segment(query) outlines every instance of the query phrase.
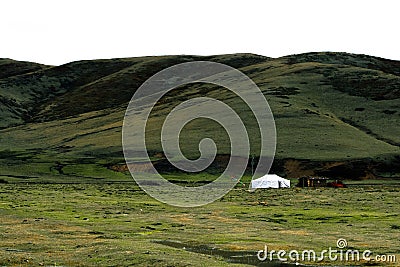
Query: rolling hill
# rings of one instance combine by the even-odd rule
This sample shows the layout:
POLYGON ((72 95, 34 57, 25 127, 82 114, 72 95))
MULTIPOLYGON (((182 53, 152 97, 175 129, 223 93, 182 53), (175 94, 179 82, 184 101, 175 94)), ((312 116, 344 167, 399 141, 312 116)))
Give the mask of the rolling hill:
MULTIPOLYGON (((0 165, 0 175, 10 180, 27 179, 35 180, 46 179, 80 180, 84 178, 91 179, 126 179, 121 140, 121 130, 124 113, 128 103, 137 88, 147 79, 160 70, 178 63, 202 60, 223 63, 239 69, 246 74, 259 86, 269 103, 273 112, 277 129, 277 147, 273 171, 289 177, 297 177, 303 175, 324 175, 333 177, 352 178, 400 177, 400 62, 365 55, 325 52, 285 56, 280 58, 271 58, 250 54, 236 54, 201 57, 197 56, 169 56, 114 59, 72 62, 61 66, 48 66, 32 63, 0 59, 0 165), (62 166, 63 171, 59 172, 53 166, 62 166)), ((245 122, 251 137, 252 153, 257 158, 260 137, 253 117, 249 109, 228 90, 215 86, 200 84, 194 84, 175 89, 158 102, 148 123, 147 148, 159 170, 172 172, 171 166, 167 164, 160 143, 160 126, 168 113, 182 101, 196 97, 205 96, 220 100, 234 108, 245 122)), ((205 137, 212 137, 218 145, 218 155, 210 170, 217 171, 222 168, 229 158, 230 146, 220 126, 207 120, 198 119, 188 124, 180 137, 183 153, 189 157, 198 157, 198 142, 205 137)))

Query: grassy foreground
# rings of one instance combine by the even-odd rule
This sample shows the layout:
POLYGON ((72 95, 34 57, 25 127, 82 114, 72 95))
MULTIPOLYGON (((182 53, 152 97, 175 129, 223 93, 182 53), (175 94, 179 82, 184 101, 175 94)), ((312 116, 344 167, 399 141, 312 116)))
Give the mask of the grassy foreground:
MULTIPOLYGON (((148 196, 135 185, 130 183, 90 184, 0 184, 0 266, 215 266, 234 266, 221 257, 200 254, 156 243, 157 240, 172 240, 194 245, 205 245, 227 250, 259 251, 266 245, 271 249, 298 250, 313 249, 317 252, 335 246, 338 238, 346 238, 349 248, 362 251, 370 249, 374 256, 378 254, 397 255, 397 266, 400 262, 400 225, 398 203, 400 187, 380 186, 356 186, 345 189, 301 189, 297 188, 259 191, 252 193, 238 187, 221 199, 209 205, 197 208, 177 208, 160 203, 148 196)), ((342 265, 366 265, 366 262, 330 262, 326 261, 318 264, 335 266, 342 265)))

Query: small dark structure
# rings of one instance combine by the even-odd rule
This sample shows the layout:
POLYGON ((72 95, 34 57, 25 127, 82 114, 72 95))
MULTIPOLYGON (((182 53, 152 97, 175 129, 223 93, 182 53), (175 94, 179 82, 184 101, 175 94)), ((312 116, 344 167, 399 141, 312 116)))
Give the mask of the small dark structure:
POLYGON ((327 184, 328 178, 320 177, 300 177, 297 186, 300 187, 327 187, 327 184))

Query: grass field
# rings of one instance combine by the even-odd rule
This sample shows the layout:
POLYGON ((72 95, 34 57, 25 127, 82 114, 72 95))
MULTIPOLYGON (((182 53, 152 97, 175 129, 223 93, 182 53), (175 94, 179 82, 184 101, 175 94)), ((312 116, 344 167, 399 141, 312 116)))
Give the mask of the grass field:
MULTIPOLYGON (((149 197, 133 183, 59 184, 9 183, 0 185, 0 266, 219 266, 232 266, 223 255, 208 255, 191 252, 190 248, 205 246, 228 252, 256 253, 267 245, 269 249, 299 250, 312 249, 316 251, 335 247, 338 238, 346 238, 349 248, 363 251, 369 249, 375 254, 396 255, 398 266, 400 258, 400 225, 398 204, 400 186, 355 186, 345 189, 304 189, 296 188, 276 190, 264 190, 250 193, 239 186, 217 202, 198 208, 177 208, 160 203, 149 197), (181 244, 181 248, 162 244, 166 240, 174 244, 181 244)), ((326 260, 317 264, 334 266, 343 265, 367 265, 367 262, 330 262, 326 260)))

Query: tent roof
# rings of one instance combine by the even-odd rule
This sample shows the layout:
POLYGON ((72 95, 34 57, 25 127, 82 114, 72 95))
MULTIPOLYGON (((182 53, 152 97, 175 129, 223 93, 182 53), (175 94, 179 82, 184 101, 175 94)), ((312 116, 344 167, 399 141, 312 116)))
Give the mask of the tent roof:
POLYGON ((281 188, 283 187, 290 188, 290 180, 285 179, 275 174, 268 174, 256 179, 252 180, 250 184, 249 190, 252 191, 258 188, 281 188))
POLYGON ((262 180, 266 179, 273 180, 288 180, 275 174, 267 174, 259 178, 253 180, 260 180, 258 179, 262 180))

